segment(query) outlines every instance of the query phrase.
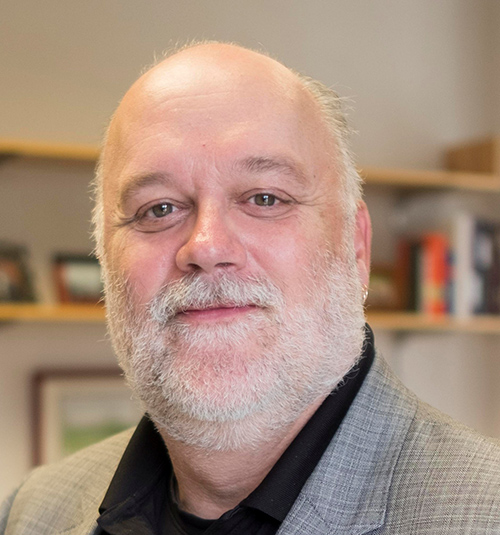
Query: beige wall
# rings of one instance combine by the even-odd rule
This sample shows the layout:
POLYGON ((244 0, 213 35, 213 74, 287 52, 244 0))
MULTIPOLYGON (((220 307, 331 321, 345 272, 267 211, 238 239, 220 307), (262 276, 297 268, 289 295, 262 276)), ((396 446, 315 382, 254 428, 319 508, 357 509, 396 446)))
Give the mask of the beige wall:
MULTIPOLYGON (((440 165, 443 147, 458 140, 500 131, 500 10, 497 0, 249 0, 174 1, 90 0, 83 2, 23 0, 2 6, 3 27, 0 33, 0 63, 2 67, 0 136, 68 142, 97 143, 109 115, 142 66, 172 43, 193 38, 219 38, 265 48, 283 61, 336 87, 342 95, 352 97, 351 120, 359 133, 353 141, 360 161, 372 165, 431 167, 440 165)), ((380 332, 379 343, 402 378, 423 397, 462 420, 486 432, 500 434, 498 380, 500 373, 498 337, 431 335, 396 336, 380 332)), ((33 369, 43 366, 109 365, 114 359, 102 325, 10 325, 0 325, 0 497, 29 469, 29 377, 33 369)), ((52 296, 49 265, 50 253, 56 249, 91 250, 88 234, 90 211, 87 191, 90 169, 18 167, 7 163, 0 168, 1 237, 29 241, 36 266, 38 293, 49 301, 52 296)), ((375 216, 382 233, 386 212, 383 199, 375 216)), ((390 253, 375 236, 376 257, 384 258, 390 253)))
POLYGON ((494 58, 492 65, 492 75, 493 79, 492 88, 492 113, 494 118, 494 122, 492 131, 498 135, 500 131, 500 32, 498 28, 500 27, 500 2, 495 1, 493 7, 491 21, 492 28, 494 26, 493 33, 492 51, 494 58))
POLYGON ((0 63, 3 72, 0 97, 3 104, 0 135, 78 142, 98 142, 107 118, 124 91, 143 67, 172 43, 198 38, 235 40, 250 46, 260 46, 290 65, 334 85, 342 95, 352 97, 355 108, 351 118, 360 134, 354 142, 361 160, 374 164, 433 166, 439 162, 443 144, 490 131, 492 119, 492 34, 499 28, 492 23, 492 12, 497 0, 310 0, 184 0, 180 2, 153 0, 139 4, 132 0, 90 0, 79 2, 24 0, 3 5, 0 38, 0 63))

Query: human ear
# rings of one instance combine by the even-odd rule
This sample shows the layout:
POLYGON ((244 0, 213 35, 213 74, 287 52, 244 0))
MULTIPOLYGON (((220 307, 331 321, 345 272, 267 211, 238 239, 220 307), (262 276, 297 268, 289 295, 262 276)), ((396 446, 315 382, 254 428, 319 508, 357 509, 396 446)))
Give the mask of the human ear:
POLYGON ((363 287, 368 288, 370 269, 371 247, 371 240, 372 234, 371 221, 367 206, 364 201, 359 201, 357 208, 355 228, 355 235, 354 240, 356 260, 360 281, 363 287))

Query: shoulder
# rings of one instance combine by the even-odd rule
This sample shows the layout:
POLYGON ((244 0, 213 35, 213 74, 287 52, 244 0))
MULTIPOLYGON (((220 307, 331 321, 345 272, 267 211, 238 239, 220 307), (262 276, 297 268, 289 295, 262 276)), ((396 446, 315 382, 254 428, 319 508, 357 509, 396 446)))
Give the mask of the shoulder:
MULTIPOLYGON (((495 468, 495 475, 500 474, 500 443, 498 439, 482 435, 465 425, 461 424, 421 401, 409 431, 406 444, 411 448, 413 444, 415 449, 423 448, 427 457, 431 456, 446 457, 443 461, 445 467, 453 463, 455 459, 463 460, 467 459, 476 467, 484 464, 495 468)), ((461 466, 462 471, 466 468, 461 466)))
POLYGON ((385 423, 385 431, 397 430, 393 437, 393 443, 398 444, 395 471, 412 480, 427 473, 440 474, 442 481, 444 473, 459 471, 463 475, 467 470, 471 470, 500 486, 500 440, 482 435, 465 425, 460 423, 419 399, 414 393, 407 389, 393 373, 385 362, 379 357, 375 364, 364 395, 363 412, 368 412, 369 418, 376 418, 385 423), (419 466, 418 472, 410 469, 419 466))
POLYGON ((384 533, 412 535, 447 534, 491 535, 500 533, 500 447, 498 442, 480 435, 424 404, 400 382, 379 354, 338 430, 302 491, 283 525, 283 533, 343 533, 384 533))
POLYGON ((8 516, 5 534, 53 534, 84 523, 91 514, 90 523, 94 522, 98 515, 98 509, 132 433, 133 429, 121 433, 77 453, 57 463, 40 467, 31 472, 20 487, 12 500, 8 516))
POLYGON ((395 469, 389 494, 388 525, 397 524, 404 531, 405 525, 413 533, 426 533, 426 525, 440 533, 496 533, 500 531, 500 441, 483 436, 443 414, 422 402, 418 402, 416 412, 406 435, 395 469), (465 529, 469 525, 470 532, 465 529))
POLYGON ((500 533, 500 441, 483 436, 426 404, 404 386, 379 355, 376 360, 345 421, 346 428, 342 434, 350 435, 350 439, 340 452, 352 460, 353 454, 360 459, 356 485, 362 494, 373 493, 370 498, 362 498, 358 505, 378 511, 377 522, 373 521, 373 526, 380 521, 380 533, 410 533, 415 535, 435 533, 487 534, 500 533))

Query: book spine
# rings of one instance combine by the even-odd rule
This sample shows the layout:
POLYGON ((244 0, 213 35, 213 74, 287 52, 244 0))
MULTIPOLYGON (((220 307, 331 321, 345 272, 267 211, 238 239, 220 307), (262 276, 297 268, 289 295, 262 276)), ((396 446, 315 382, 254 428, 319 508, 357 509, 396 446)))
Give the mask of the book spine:
POLYGON ((447 292, 449 281, 449 240, 445 233, 435 232, 425 234, 421 240, 420 254, 419 301, 418 311, 427 314, 444 314, 448 311, 447 292))
POLYGON ((454 313, 457 317, 462 318, 470 317, 473 313, 474 274, 473 263, 473 243, 474 237, 475 219, 472 215, 465 213, 460 213, 455 216, 453 223, 453 254, 454 258, 453 267, 453 294, 454 313))

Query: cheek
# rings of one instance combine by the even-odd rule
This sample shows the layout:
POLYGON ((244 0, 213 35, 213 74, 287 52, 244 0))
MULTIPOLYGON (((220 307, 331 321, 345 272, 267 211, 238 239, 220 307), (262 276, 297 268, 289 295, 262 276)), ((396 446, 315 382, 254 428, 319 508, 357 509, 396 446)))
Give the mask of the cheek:
POLYGON ((259 267, 284 293, 287 301, 292 302, 303 301, 308 292, 310 281, 314 267, 327 249, 333 249, 336 238, 331 239, 329 232, 323 225, 303 225, 297 224, 290 227, 283 225, 279 227, 270 228, 256 236, 254 235, 248 243, 250 255, 259 267))
POLYGON ((110 269, 119 274, 120 278, 128 281, 139 304, 146 304, 153 297, 169 278, 172 262, 171 254, 169 254, 170 248, 163 246, 158 239, 144 240, 135 240, 130 237, 115 235, 110 245, 109 251, 111 251, 109 265, 110 269))

